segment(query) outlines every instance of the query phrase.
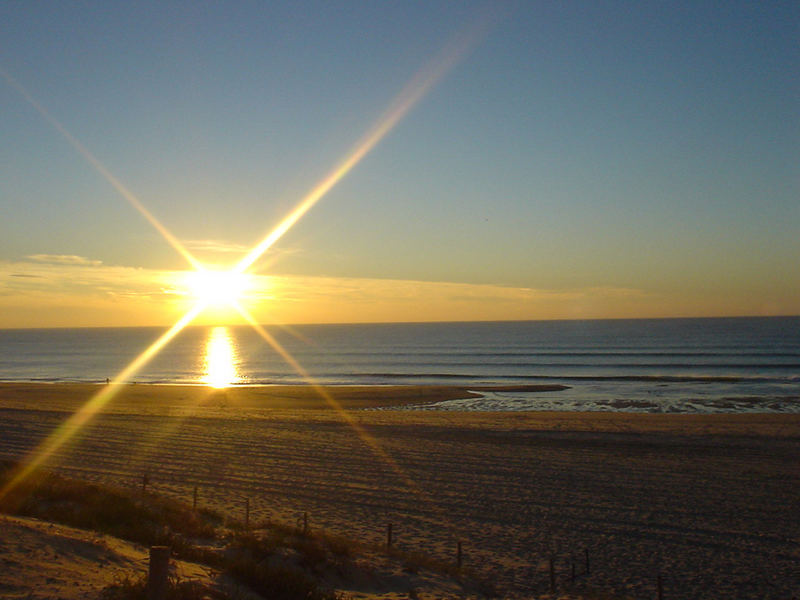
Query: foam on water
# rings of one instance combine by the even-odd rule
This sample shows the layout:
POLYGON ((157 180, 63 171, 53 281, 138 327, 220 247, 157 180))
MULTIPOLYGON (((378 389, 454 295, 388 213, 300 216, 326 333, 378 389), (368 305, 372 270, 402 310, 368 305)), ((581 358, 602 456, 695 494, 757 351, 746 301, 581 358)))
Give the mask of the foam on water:
POLYGON ((565 390, 561 392, 478 392, 482 397, 444 401, 425 405, 405 407, 410 410, 489 411, 507 412, 512 411, 587 411, 653 413, 800 413, 800 396, 787 396, 687 397, 671 394, 660 397, 644 393, 629 392, 627 398, 606 397, 602 394, 565 390))

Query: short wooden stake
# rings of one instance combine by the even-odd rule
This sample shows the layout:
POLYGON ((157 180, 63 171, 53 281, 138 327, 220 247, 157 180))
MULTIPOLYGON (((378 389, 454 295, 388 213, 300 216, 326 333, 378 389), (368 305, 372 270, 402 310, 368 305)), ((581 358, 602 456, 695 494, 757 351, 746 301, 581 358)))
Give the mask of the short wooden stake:
POLYGON ((555 592, 556 583, 555 578, 555 569, 554 558, 550 556, 549 563, 550 589, 551 593, 555 592))
POLYGON ((198 493, 198 489, 197 486, 194 486, 193 493, 193 510, 196 510, 197 506, 198 493))
POLYGON ((250 506, 250 502, 249 498, 246 498, 245 505, 246 512, 245 515, 245 529, 249 529, 250 506))
POLYGON ((308 513, 304 511, 303 524, 303 535, 307 536, 309 532, 308 519, 308 513))
POLYGON ((392 523, 389 523, 387 529, 387 547, 391 549, 392 543, 392 523))
POLYGON ((149 478, 147 474, 145 472, 142 477, 142 494, 146 494, 146 488, 149 482, 149 478))
POLYGON ((460 569, 462 566, 462 542, 458 540, 457 545, 457 567, 460 569))
POLYGON ((170 552, 169 546, 151 546, 149 556, 149 569, 147 587, 147 596, 148 600, 163 600, 166 598, 170 552))
POLYGON ((574 555, 570 557, 571 569, 571 582, 574 582, 576 578, 576 567, 574 555))
POLYGON ((584 555, 585 553, 585 571, 587 575, 590 573, 590 569, 589 552, 588 548, 585 548, 584 555))

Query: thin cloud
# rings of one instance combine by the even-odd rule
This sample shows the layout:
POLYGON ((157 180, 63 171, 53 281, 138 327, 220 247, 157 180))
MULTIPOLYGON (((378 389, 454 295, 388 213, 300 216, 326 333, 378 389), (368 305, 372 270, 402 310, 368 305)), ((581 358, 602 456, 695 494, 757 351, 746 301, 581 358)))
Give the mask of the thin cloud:
MULTIPOLYGON (((200 258, 202 262, 206 262, 209 268, 225 268, 226 263, 230 268, 231 264, 251 250, 250 246, 216 239, 205 239, 203 240, 186 240, 182 242, 185 248, 200 258)), ((274 266, 288 256, 296 255, 303 252, 297 248, 283 247, 271 249, 269 257, 260 261, 258 265, 254 265, 249 271, 253 275, 268 273, 274 266)))
POLYGON ((208 239, 204 240, 189 240, 182 242, 188 250, 196 252, 206 252, 224 254, 243 254, 249 250, 249 247, 241 244, 229 242, 223 240, 208 239))
POLYGON ((633 288, 603 287, 590 287, 582 290, 582 293, 588 295, 622 299, 631 298, 641 298, 650 295, 641 289, 633 288))
POLYGON ((608 287, 551 289, 451 282, 376 279, 278 276, 265 277, 266 283, 257 287, 269 291, 270 296, 262 295, 264 315, 280 315, 281 322, 443 320, 481 320, 571 318, 600 315, 602 311, 615 311, 622 307, 639 306, 652 298, 645 290, 608 287))
POLYGON ((36 262, 51 264, 89 266, 99 266, 103 264, 101 260, 95 260, 76 255, 44 254, 34 254, 26 257, 26 259, 36 262))
MULTIPOLYGON (((344 322, 511 320, 537 319, 653 317, 673 315, 677 305, 685 315, 713 314, 712 308, 720 305, 721 298, 714 296, 698 301, 681 297, 675 298, 653 290, 619 287, 596 287, 551 289, 451 282, 279 275, 253 275, 253 287, 242 300, 245 307, 259 322, 302 323, 344 322)), ((0 326, 61 326, 68 311, 70 325, 162 325, 180 317, 193 303, 192 293, 181 284, 186 272, 103 265, 85 259, 80 261, 42 262, 0 262, 0 326)), ((197 324, 205 323, 201 314, 197 324)), ((784 310, 781 305, 771 311, 784 310)))
POLYGON ((79 296, 84 295, 102 295, 110 292, 119 293, 153 294, 168 286, 174 279, 173 272, 143 269, 130 267, 105 265, 100 261, 74 255, 58 255, 39 254, 26 257, 30 262, 10 262, 0 261, 0 288, 12 289, 29 294, 50 294, 55 293, 79 296))
POLYGON ((25 327, 78 326, 161 325, 172 321, 186 310, 188 300, 169 292, 179 279, 178 272, 109 265, 79 257, 77 260, 56 255, 56 260, 51 260, 54 255, 33 255, 39 258, 12 262, 0 261, 0 327, 25 327))

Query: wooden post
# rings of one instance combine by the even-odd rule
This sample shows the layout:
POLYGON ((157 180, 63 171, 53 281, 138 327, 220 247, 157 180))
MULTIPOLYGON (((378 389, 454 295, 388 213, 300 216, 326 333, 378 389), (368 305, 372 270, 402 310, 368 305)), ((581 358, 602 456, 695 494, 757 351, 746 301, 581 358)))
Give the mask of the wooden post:
POLYGON ((458 540, 457 545, 457 566, 460 570, 462 566, 462 542, 458 540))
POLYGON ((658 600, 663 600, 663 581, 660 572, 657 576, 657 594, 658 600))
POLYGON ((246 511, 245 516, 245 529, 249 529, 250 504, 250 502, 249 498, 246 498, 246 502, 245 507, 246 511))
POLYGON ((147 474, 145 472, 142 477, 142 494, 146 494, 146 488, 149 482, 149 478, 147 474))
POLYGON ((193 493, 193 510, 196 510, 197 506, 198 493, 198 489, 197 486, 194 486, 193 493))
POLYGON ((585 557, 585 571, 587 575, 590 573, 589 548, 585 548, 585 553, 584 551, 585 557))
POLYGON ((392 543, 392 523, 389 523, 387 529, 387 547, 391 549, 392 543))
POLYGON ((553 593, 555 592, 556 583, 555 578, 555 571, 554 558, 551 556, 549 560, 549 565, 550 587, 550 592, 553 593))
POLYGON ((151 546, 149 556, 149 569, 147 587, 147 600, 165 600, 167 589, 170 549, 166 546, 151 546))
POLYGON ((571 567, 571 582, 575 583, 574 582, 576 578, 576 564, 575 557, 571 555, 570 559, 571 567))
POLYGON ((307 536, 309 532, 308 517, 308 513, 304 511, 303 522, 303 535, 307 536))

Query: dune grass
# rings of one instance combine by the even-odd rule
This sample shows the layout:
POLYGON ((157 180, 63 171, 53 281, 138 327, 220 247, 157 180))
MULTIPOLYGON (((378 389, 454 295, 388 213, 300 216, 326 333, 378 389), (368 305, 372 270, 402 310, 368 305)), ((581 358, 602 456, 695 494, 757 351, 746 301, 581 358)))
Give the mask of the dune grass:
MULTIPOLYGON (((206 600, 210 598, 217 600, 235 600, 231 595, 222 591, 210 590, 194 581, 186 581, 171 577, 168 583, 165 600, 206 600)), ((147 581, 145 576, 135 577, 126 576, 105 589, 101 595, 101 600, 142 600, 147 598, 147 581)))
MULTIPOLYGON (((242 522, 206 508, 196 510, 181 502, 152 493, 77 480, 50 471, 42 471, 35 474, 14 496, 0 503, 0 512, 35 518, 107 534, 145 546, 162 545, 169 546, 174 557, 206 565, 225 577, 226 583, 212 588, 171 575, 167 593, 167 600, 235 600, 246 596, 240 589, 274 600, 343 600, 344 596, 321 584, 327 576, 334 575, 338 580, 347 581, 355 560, 367 554, 382 555, 402 565, 403 570, 414 573, 424 570, 442 575, 469 587, 480 596, 497 597, 497 590, 470 570, 420 552, 364 543, 322 530, 305 531, 302 527, 268 522, 254 523, 250 529, 242 522)), ((134 600, 146 597, 146 576, 126 576, 104 590, 102 600, 134 600)), ((0 487, 18 465, 14 461, 0 460, 0 487)), ((601 593, 585 592, 583 598, 612 598, 601 593)))
MULTIPOLYGON (((225 521, 222 515, 208 510, 196 511, 172 499, 146 494, 136 494, 126 489, 75 480, 52 472, 41 471, 34 474, 27 483, 0 504, 0 512, 32 517, 86 529, 90 529, 144 545, 169 545, 176 554, 183 556, 190 548, 185 540, 213 539, 219 525, 225 521)), ((4 482, 16 465, 13 461, 0 461, 0 483, 4 482)))
MULTIPOLYGON (((171 548, 173 556, 210 566, 262 596, 277 600, 335 600, 339 595, 319 584, 319 574, 330 566, 338 568, 349 555, 349 544, 341 538, 329 538, 324 535, 306 535, 285 526, 261 524, 259 534, 246 530, 243 524, 210 510, 196 510, 176 500, 114 487, 75 480, 56 473, 43 471, 37 473, 11 497, 0 503, 0 512, 41 519, 107 534, 146 546, 165 545, 171 548)), ((145 597, 145 582, 141 579, 125 579, 107 589, 105 597, 111 600, 145 597)), ((197 589, 192 583, 172 580, 168 597, 183 600, 203 597, 209 592, 197 589)), ((7 480, 17 465, 12 461, 0 461, 0 485, 7 480)), ((229 596, 217 591, 215 597, 224 598, 229 596)))

